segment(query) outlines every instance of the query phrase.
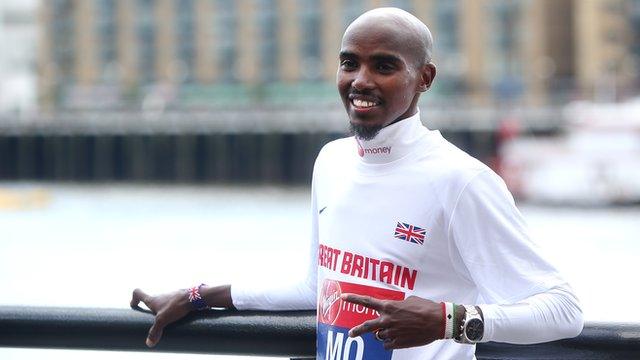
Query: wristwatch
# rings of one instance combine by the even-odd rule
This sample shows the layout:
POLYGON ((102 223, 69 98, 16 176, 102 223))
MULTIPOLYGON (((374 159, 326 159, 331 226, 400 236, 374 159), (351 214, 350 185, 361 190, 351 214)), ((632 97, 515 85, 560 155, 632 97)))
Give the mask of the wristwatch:
POLYGON ((475 306, 464 305, 465 309, 465 316, 460 327, 459 335, 455 340, 456 342, 466 344, 475 344, 482 340, 484 333, 484 323, 482 318, 475 306))

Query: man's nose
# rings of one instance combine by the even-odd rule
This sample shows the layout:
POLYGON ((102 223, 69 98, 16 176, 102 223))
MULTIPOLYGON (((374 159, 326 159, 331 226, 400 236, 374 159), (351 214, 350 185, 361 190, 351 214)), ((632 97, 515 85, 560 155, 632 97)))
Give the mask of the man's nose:
POLYGON ((352 83, 352 87, 357 90, 367 90, 373 88, 375 85, 371 72, 365 67, 361 66, 356 73, 352 83))

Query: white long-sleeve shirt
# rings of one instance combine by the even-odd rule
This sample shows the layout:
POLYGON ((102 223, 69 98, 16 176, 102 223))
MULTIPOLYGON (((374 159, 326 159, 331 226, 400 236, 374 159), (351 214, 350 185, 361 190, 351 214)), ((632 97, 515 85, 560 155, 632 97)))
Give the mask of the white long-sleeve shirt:
POLYGON ((350 327, 377 316, 374 312, 339 301, 339 294, 346 292, 364 294, 380 298, 400 300, 412 295, 436 301, 447 301, 459 304, 477 304, 482 308, 485 324, 484 342, 534 343, 575 336, 581 331, 583 322, 580 306, 571 289, 554 267, 545 260, 529 237, 523 220, 502 180, 492 171, 445 140, 439 133, 423 127, 418 114, 384 128, 372 141, 362 141, 351 137, 330 142, 321 150, 314 167, 312 187, 312 232, 308 268, 305 276, 295 283, 278 289, 232 286, 233 303, 239 309, 287 310, 292 309, 318 309, 318 359, 445 359, 472 359, 476 347, 443 340, 421 347, 388 351, 370 333, 352 340, 345 334, 350 327))

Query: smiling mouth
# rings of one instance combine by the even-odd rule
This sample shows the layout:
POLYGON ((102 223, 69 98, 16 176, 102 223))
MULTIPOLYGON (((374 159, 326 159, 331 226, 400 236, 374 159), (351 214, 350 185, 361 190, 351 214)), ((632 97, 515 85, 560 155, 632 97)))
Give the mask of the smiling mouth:
POLYGON ((351 104, 357 108, 365 109, 373 107, 374 107, 381 104, 380 103, 375 101, 370 101, 359 99, 351 99, 351 104))

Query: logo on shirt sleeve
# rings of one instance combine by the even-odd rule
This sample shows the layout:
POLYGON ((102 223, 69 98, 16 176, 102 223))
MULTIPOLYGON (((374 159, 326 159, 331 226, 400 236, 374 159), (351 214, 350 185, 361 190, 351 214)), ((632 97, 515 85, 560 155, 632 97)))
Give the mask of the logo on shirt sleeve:
POLYGON ((391 359, 392 351, 385 350, 382 343, 376 339, 372 333, 368 333, 352 338, 348 336, 348 331, 353 327, 371 319, 376 318, 380 315, 377 311, 358 305, 342 301, 339 296, 343 293, 352 293, 371 296, 379 299, 398 300, 403 300, 405 296, 403 292, 392 290, 326 279, 322 284, 318 300, 317 359, 332 360, 391 359))

